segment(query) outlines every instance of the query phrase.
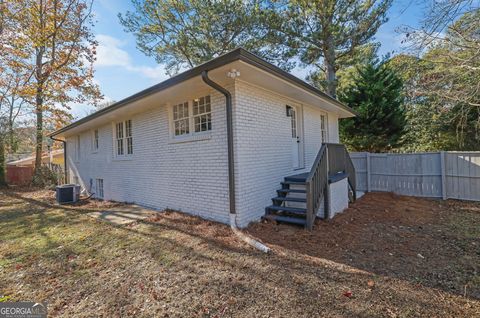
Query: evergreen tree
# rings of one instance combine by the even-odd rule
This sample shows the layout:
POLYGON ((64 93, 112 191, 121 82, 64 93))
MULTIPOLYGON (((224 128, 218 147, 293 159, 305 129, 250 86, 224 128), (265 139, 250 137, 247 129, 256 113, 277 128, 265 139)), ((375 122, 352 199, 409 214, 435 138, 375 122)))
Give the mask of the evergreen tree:
POLYGON ((134 10, 119 15, 120 20, 126 31, 134 34, 137 41, 137 47, 148 56, 154 57, 158 63, 165 64, 167 73, 172 75, 178 72, 183 68, 191 68, 228 52, 238 47, 242 47, 270 61, 287 68, 289 67, 288 58, 283 57, 284 48, 278 44, 270 45, 266 39, 268 28, 261 23, 264 1, 256 0, 226 0, 216 1, 194 0, 131 0, 134 10))
POLYGON ((324 88, 329 95, 335 98, 337 83, 336 72, 346 63, 352 64, 352 59, 370 49, 371 41, 380 26, 387 21, 386 14, 393 0, 363 0, 359 1, 343 0, 224 0, 216 1, 194 0, 131 0, 134 10, 118 15, 127 32, 135 34, 138 48, 145 54, 156 58, 157 62, 165 64, 168 73, 173 74, 186 67, 193 67, 240 46, 287 70, 291 69, 298 61, 314 67, 310 81, 324 88))
POLYGON ((405 121, 405 115, 402 92, 403 86, 401 79, 394 72, 385 62, 372 61, 357 68, 357 72, 353 84, 349 86, 342 92, 339 95, 340 100, 358 112, 358 117, 341 120, 340 133, 342 142, 348 146, 351 150, 358 151, 381 152, 389 151, 398 146, 404 131, 405 121))
POLYGON ((353 60, 358 56, 364 55, 370 49, 371 41, 381 25, 387 21, 387 12, 393 0, 360 0, 356 1, 348 0, 276 0, 269 2, 266 23, 270 30, 269 35, 270 41, 284 45, 289 48, 287 52, 288 56, 297 56, 303 64, 316 67, 310 75, 310 80, 324 89, 326 93, 335 98, 338 84, 337 71, 346 65, 352 65, 353 60))

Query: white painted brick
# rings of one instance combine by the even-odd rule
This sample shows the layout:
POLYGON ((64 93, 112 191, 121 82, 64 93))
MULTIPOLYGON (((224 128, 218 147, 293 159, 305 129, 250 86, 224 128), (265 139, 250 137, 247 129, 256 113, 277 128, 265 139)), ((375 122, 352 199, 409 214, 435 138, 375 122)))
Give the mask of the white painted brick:
MULTIPOLYGON (((348 200, 348 177, 338 181, 334 183, 330 184, 329 195, 330 209, 330 213, 329 218, 333 218, 337 214, 343 212, 348 206, 349 201, 348 200)), ((324 205, 324 199, 322 199, 317 213, 318 216, 323 217, 325 212, 324 205)))
MULTIPOLYGON (((304 122, 303 126, 304 138, 304 169, 294 170, 291 146, 291 125, 290 118, 286 116, 286 105, 293 102, 288 98, 242 82, 238 82, 235 86, 235 113, 234 120, 236 179, 237 196, 236 200, 237 208, 237 223, 242 227, 253 221, 260 219, 264 214, 265 207, 272 204, 271 198, 276 196, 276 190, 280 188, 280 182, 287 176, 309 171, 321 146, 320 116, 323 112, 320 108, 302 104, 304 122)), ((338 142, 338 116, 328 112, 328 134, 330 142, 338 142)))
POLYGON ((171 144, 168 120, 168 111, 166 106, 160 106, 135 115, 130 118, 118 118, 118 121, 132 119, 134 147, 134 153, 130 160, 117 160, 113 158, 113 126, 109 124, 99 127, 100 141, 99 153, 91 153, 91 130, 81 134, 81 157, 78 163, 74 161, 75 135, 67 139, 67 150, 70 176, 78 175, 84 187, 89 188, 89 179, 103 178, 105 199, 126 202, 131 202, 158 209, 171 208, 226 223, 229 219, 228 204, 228 177, 225 102, 223 95, 211 91, 212 103, 212 125, 211 138, 207 140, 171 144))
MULTIPOLYGON (((225 102, 224 96, 212 90, 212 128, 211 139, 171 144, 167 106, 158 106, 128 118, 118 118, 117 121, 131 119, 133 127, 134 153, 130 160, 114 160, 113 128, 111 123, 98 127, 100 136, 100 149, 96 154, 91 151, 92 131, 81 132, 81 155, 79 161, 75 163, 75 136, 67 137, 67 152, 70 177, 78 176, 83 187, 89 189, 89 179, 104 178, 104 199, 125 202, 132 202, 157 209, 170 208, 225 223, 229 222, 228 171, 225 102)), ((304 150, 305 168, 298 170, 292 169, 291 136, 290 118, 286 116, 285 106, 292 102, 285 97, 242 82, 238 82, 228 88, 233 96, 233 119, 236 187, 237 223, 242 227, 260 218, 271 201, 285 176, 308 171, 321 145, 320 118, 321 108, 302 104, 304 122, 304 150)), ((334 113, 328 113, 328 129, 329 141, 338 143, 338 118, 334 113)))

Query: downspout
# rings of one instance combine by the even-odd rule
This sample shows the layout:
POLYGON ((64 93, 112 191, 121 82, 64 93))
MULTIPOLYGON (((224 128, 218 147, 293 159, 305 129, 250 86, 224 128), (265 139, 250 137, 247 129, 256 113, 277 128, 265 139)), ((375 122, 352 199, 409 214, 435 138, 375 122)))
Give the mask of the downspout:
POLYGON ((67 175, 68 177, 67 170, 67 151, 66 142, 65 140, 57 139, 51 136, 50 135, 50 139, 51 139, 54 141, 62 142, 63 144, 64 154, 63 152, 64 158, 64 182, 67 183, 67 175))
POLYGON ((221 93, 225 96, 226 100, 227 133, 228 155, 228 166, 229 188, 230 223, 230 226, 235 235, 250 245, 266 253, 270 251, 268 247, 257 241, 249 237, 239 230, 236 224, 235 183, 234 160, 233 124, 232 107, 232 97, 230 92, 226 89, 210 79, 208 76, 208 71, 202 71, 202 80, 208 85, 221 93))

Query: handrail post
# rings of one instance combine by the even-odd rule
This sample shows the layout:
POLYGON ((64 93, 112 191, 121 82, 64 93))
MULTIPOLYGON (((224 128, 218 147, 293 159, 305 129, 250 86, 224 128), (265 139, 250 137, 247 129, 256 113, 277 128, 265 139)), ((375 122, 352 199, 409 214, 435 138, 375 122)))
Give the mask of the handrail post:
POLYGON ((314 218, 311 216, 314 214, 313 209, 313 198, 311 186, 311 182, 307 182, 306 184, 307 202, 306 207, 307 205, 306 214, 306 227, 309 231, 313 229, 313 222, 314 218))

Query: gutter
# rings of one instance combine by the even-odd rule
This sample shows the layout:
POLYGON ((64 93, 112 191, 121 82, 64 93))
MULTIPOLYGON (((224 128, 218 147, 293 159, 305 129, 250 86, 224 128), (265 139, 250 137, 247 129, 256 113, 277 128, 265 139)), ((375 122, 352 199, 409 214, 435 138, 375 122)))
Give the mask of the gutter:
POLYGON ((225 96, 226 102, 227 132, 228 156, 228 165, 229 187, 230 224, 231 228, 235 235, 250 245, 266 253, 270 251, 268 247, 242 233, 238 228, 236 224, 236 205, 235 200, 236 196, 235 187, 234 154, 233 135, 232 97, 230 92, 226 89, 210 79, 208 76, 208 70, 204 70, 201 74, 203 81, 208 85, 221 93, 225 96))
POLYGON ((228 153, 228 164, 229 186, 229 192, 230 214, 236 214, 235 193, 235 186, 234 163, 233 133, 232 116, 232 98, 230 92, 213 81, 208 77, 208 71, 202 71, 202 80, 208 85, 221 93, 225 96, 226 100, 227 133, 228 153))
POLYGON ((67 175, 68 177, 67 170, 67 151, 66 142, 65 140, 57 139, 52 136, 50 136, 50 140, 51 139, 54 141, 62 142, 63 144, 64 153, 63 151, 64 159, 64 182, 67 183, 67 175))

